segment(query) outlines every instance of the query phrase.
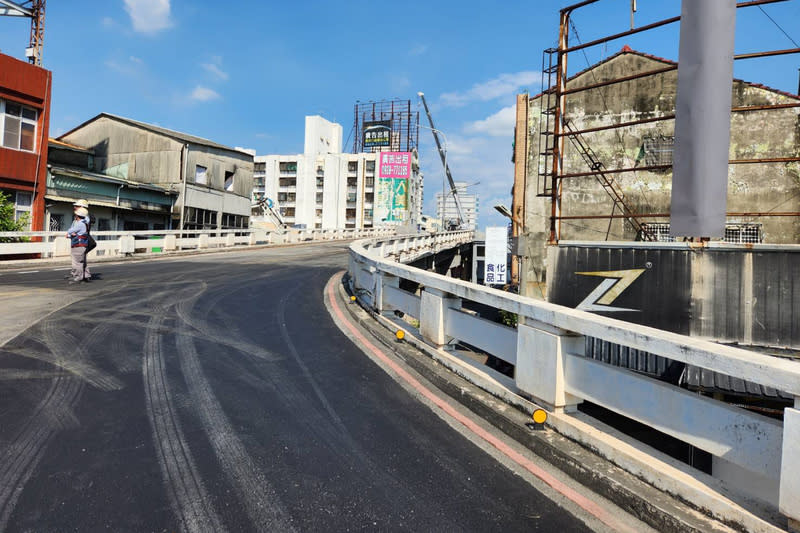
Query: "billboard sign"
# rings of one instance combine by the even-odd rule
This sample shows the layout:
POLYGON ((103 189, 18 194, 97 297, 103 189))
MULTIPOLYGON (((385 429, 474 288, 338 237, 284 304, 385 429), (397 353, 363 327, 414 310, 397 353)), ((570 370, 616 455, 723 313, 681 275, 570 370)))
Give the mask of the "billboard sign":
POLYGON ((387 222, 403 222, 406 218, 408 207, 408 182, 411 172, 411 152, 379 152, 378 159, 377 188, 375 197, 374 214, 376 223, 387 222))
POLYGON ((363 147, 366 149, 376 147, 387 147, 391 145, 391 135, 392 129, 390 120, 384 121, 365 121, 363 124, 363 147))
POLYGON ((485 238, 485 248, 484 285, 505 285, 507 282, 507 274, 508 232, 507 227, 486 227, 485 238))

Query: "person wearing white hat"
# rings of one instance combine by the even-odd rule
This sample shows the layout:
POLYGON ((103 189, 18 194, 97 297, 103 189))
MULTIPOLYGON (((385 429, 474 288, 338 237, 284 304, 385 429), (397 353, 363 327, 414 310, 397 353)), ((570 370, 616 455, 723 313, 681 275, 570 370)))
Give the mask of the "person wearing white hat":
POLYGON ((67 232, 67 237, 70 238, 71 246, 71 260, 72 258, 70 284, 77 283, 84 281, 89 281, 91 277, 86 261, 89 233, 87 224, 84 219, 88 219, 88 210, 82 206, 75 209, 75 214, 73 223, 67 232))
POLYGON ((91 223, 89 214, 88 213, 89 204, 87 200, 83 199, 77 199, 73 204, 73 212, 75 213, 80 208, 84 208, 87 212, 84 222, 88 225, 91 223))

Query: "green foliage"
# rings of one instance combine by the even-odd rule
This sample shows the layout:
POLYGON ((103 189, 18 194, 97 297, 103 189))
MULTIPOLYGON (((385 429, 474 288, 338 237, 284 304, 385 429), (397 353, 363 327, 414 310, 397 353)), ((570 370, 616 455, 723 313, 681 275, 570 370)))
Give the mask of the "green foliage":
MULTIPOLYGON (((14 203, 10 201, 10 196, 0 191, 0 232, 17 231, 23 231, 27 226, 27 219, 22 219, 18 221, 15 220, 15 207, 14 203)), ((0 242, 12 242, 20 240, 15 238, 0 238, 0 242)))
POLYGON ((505 326, 516 327, 518 322, 518 318, 517 314, 500 309, 499 312, 502 322, 505 326))

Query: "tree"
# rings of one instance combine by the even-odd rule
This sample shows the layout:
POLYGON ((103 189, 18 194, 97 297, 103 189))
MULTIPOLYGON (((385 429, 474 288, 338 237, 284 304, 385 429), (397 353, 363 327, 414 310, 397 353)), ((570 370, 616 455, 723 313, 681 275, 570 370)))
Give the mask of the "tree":
MULTIPOLYGON (((0 232, 15 231, 21 231, 25 229, 28 222, 22 217, 19 221, 15 219, 15 207, 14 203, 10 201, 10 195, 0 192, 0 232)), ((0 242, 16 241, 16 238, 0 238, 0 242)))

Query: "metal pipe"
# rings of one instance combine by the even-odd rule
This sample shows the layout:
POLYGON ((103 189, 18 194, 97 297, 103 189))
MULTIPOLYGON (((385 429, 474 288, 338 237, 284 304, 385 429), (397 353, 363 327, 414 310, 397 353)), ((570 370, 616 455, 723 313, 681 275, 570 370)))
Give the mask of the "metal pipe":
MULTIPOLYGON (((675 114, 662 115, 663 116, 644 119, 619 123, 580 130, 575 130, 569 133, 561 133, 562 136, 577 135, 627 127, 642 124, 670 120, 674 120, 675 114)), ((794 108, 800 107, 800 103, 790 103, 786 104, 773 104, 750 106, 732 107, 731 112, 746 112, 777 109, 794 108)))
POLYGON ((776 50, 763 52, 758 52, 746 54, 742 54, 734 55, 734 60, 741 59, 747 59, 773 56, 784 55, 789 54, 800 53, 800 48, 795 48, 791 49, 776 50))
MULTIPOLYGON (((624 219, 632 217, 641 218, 666 218, 670 217, 670 213, 630 213, 632 214, 606 215, 576 215, 560 216, 560 220, 605 219, 624 219)), ((800 212, 727 212, 725 216, 734 217, 795 217, 800 216, 800 212)))
MULTIPOLYGON (((591 171, 576 173, 564 174, 556 179, 560 179, 593 176, 605 174, 615 174, 639 171, 660 170, 671 169, 673 165, 652 165, 650 166, 630 167, 615 169, 607 169, 599 171, 591 171)), ((729 164, 756 164, 775 163, 800 162, 800 157, 790 157, 788 158, 757 158, 751 159, 729 160, 729 164)))
POLYGON ((563 94, 571 94, 614 84, 633 80, 653 75, 661 74, 666 72, 673 71, 678 69, 678 65, 674 64, 664 68, 643 72, 641 73, 605 81, 585 86, 565 90, 563 94))
MULTIPOLYGON (((680 16, 670 18, 655 22, 632 30, 619 33, 606 37, 559 51, 559 53, 567 53, 579 50, 599 44, 617 39, 651 29, 676 22, 680 20, 680 16)), ((735 6, 738 8, 748 7, 787 1, 789 0, 756 0, 752 1, 739 3, 735 6)), ((594 2, 584 2, 563 10, 563 13, 594 2)))

